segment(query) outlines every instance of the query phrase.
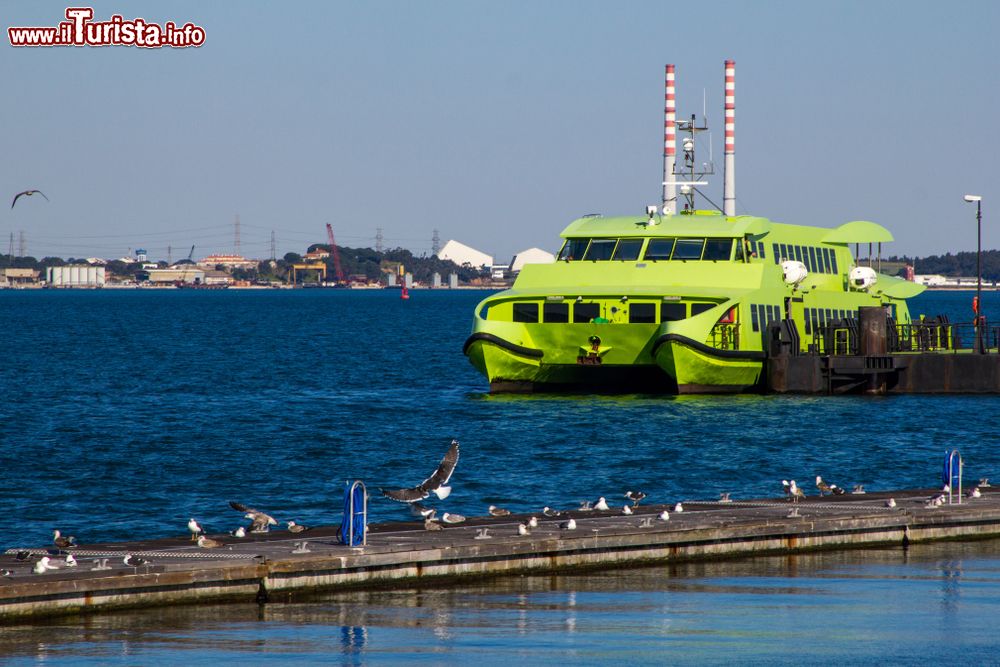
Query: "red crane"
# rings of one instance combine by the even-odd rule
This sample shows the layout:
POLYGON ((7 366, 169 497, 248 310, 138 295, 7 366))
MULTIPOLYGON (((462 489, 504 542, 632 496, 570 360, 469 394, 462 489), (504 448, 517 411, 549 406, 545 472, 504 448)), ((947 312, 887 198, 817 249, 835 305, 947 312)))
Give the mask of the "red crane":
POLYGON ((345 281, 343 272, 341 266, 338 249, 335 243, 333 230, 331 224, 327 222, 326 227, 328 240, 334 263, 334 268, 336 279, 338 283, 344 283, 345 281))

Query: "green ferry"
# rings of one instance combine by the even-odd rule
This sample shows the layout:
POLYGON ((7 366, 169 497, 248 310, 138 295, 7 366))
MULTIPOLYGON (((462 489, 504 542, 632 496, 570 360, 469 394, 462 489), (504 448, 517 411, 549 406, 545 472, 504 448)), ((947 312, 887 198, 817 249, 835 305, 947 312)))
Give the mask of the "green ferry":
POLYGON ((471 335, 463 347, 471 363, 488 379, 492 391, 559 391, 563 390, 698 393, 758 391, 764 379, 768 325, 792 319, 803 352, 825 331, 851 320, 860 306, 883 306, 899 326, 911 323, 905 300, 924 291, 922 285, 878 273, 870 248, 892 240, 889 231, 874 222, 852 221, 833 229, 779 223, 755 216, 726 216, 717 211, 694 211, 666 215, 650 207, 646 216, 605 217, 588 216, 575 220, 561 233, 564 241, 555 263, 526 265, 510 289, 490 296, 477 306, 471 335), (862 243, 870 246, 867 266, 856 258, 862 243))

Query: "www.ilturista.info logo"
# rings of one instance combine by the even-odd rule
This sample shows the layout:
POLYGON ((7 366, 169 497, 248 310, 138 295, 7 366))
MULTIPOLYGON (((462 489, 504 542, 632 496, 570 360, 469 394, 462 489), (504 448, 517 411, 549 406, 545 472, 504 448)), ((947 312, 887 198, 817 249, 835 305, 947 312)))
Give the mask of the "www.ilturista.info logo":
POLYGON ((92 46, 133 46, 147 48, 169 47, 174 48, 199 47, 205 42, 206 34, 204 28, 189 22, 179 27, 171 20, 162 25, 145 21, 142 17, 126 20, 120 15, 112 15, 109 21, 92 21, 94 13, 91 7, 70 7, 65 10, 66 21, 61 21, 56 27, 8 27, 9 43, 15 47, 92 46))

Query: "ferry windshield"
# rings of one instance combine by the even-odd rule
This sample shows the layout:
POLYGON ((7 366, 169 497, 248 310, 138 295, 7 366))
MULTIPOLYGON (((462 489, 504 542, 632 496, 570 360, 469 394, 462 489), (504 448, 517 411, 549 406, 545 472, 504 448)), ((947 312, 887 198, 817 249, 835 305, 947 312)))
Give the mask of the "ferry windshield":
POLYGON ((620 261, 633 261, 638 260, 643 241, 642 239, 621 239, 616 248, 612 259, 620 261))
POLYGON ((593 239, 587 249, 583 259, 594 261, 605 261, 611 259, 617 239, 593 239))
POLYGON ((565 261, 579 260, 583 257, 589 243, 589 239, 583 238, 574 238, 567 241, 559 253, 558 260, 565 261))
POLYGON ((704 260, 711 260, 728 261, 730 258, 733 240, 728 238, 723 239, 708 239, 706 242, 703 257, 704 260))
POLYGON ((704 239, 677 239, 672 258, 674 260, 697 260, 701 259, 702 251, 704 244, 704 239))

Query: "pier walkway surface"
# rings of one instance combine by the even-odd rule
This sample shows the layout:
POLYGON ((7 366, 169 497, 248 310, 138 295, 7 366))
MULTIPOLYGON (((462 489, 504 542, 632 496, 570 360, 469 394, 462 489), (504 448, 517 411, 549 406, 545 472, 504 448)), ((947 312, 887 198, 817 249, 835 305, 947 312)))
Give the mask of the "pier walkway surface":
POLYGON ((476 518, 435 531, 425 531, 422 521, 370 525, 367 546, 351 548, 337 543, 335 527, 323 527, 296 534, 282 530, 238 539, 225 534, 210 536, 224 543, 221 548, 201 549, 185 537, 121 543, 83 544, 71 550, 79 565, 34 574, 34 563, 47 554, 56 561, 55 548, 13 548, 0 555, 0 567, 10 572, 0 579, 0 623, 11 623, 23 619, 116 608, 178 604, 212 600, 251 602, 279 601, 322 589, 406 587, 455 579, 584 568, 618 567, 627 564, 731 557, 945 539, 966 539, 1000 536, 1000 489, 983 488, 981 498, 962 498, 961 503, 928 508, 925 501, 938 492, 930 489, 807 498, 795 504, 783 498, 727 502, 684 501, 683 512, 675 512, 673 505, 642 505, 631 515, 623 515, 620 507, 607 511, 570 511, 555 519, 536 514, 539 524, 529 535, 518 535, 517 526, 531 515, 476 518), (126 553, 147 559, 150 564, 133 568, 122 563, 126 553), (570 514, 578 525, 574 531, 560 528, 570 514), (28 559, 18 560, 17 551, 30 551, 28 559), (663 509, 669 510, 669 521, 658 518, 663 509), (885 506, 889 497, 895 498, 896 508, 885 506))

